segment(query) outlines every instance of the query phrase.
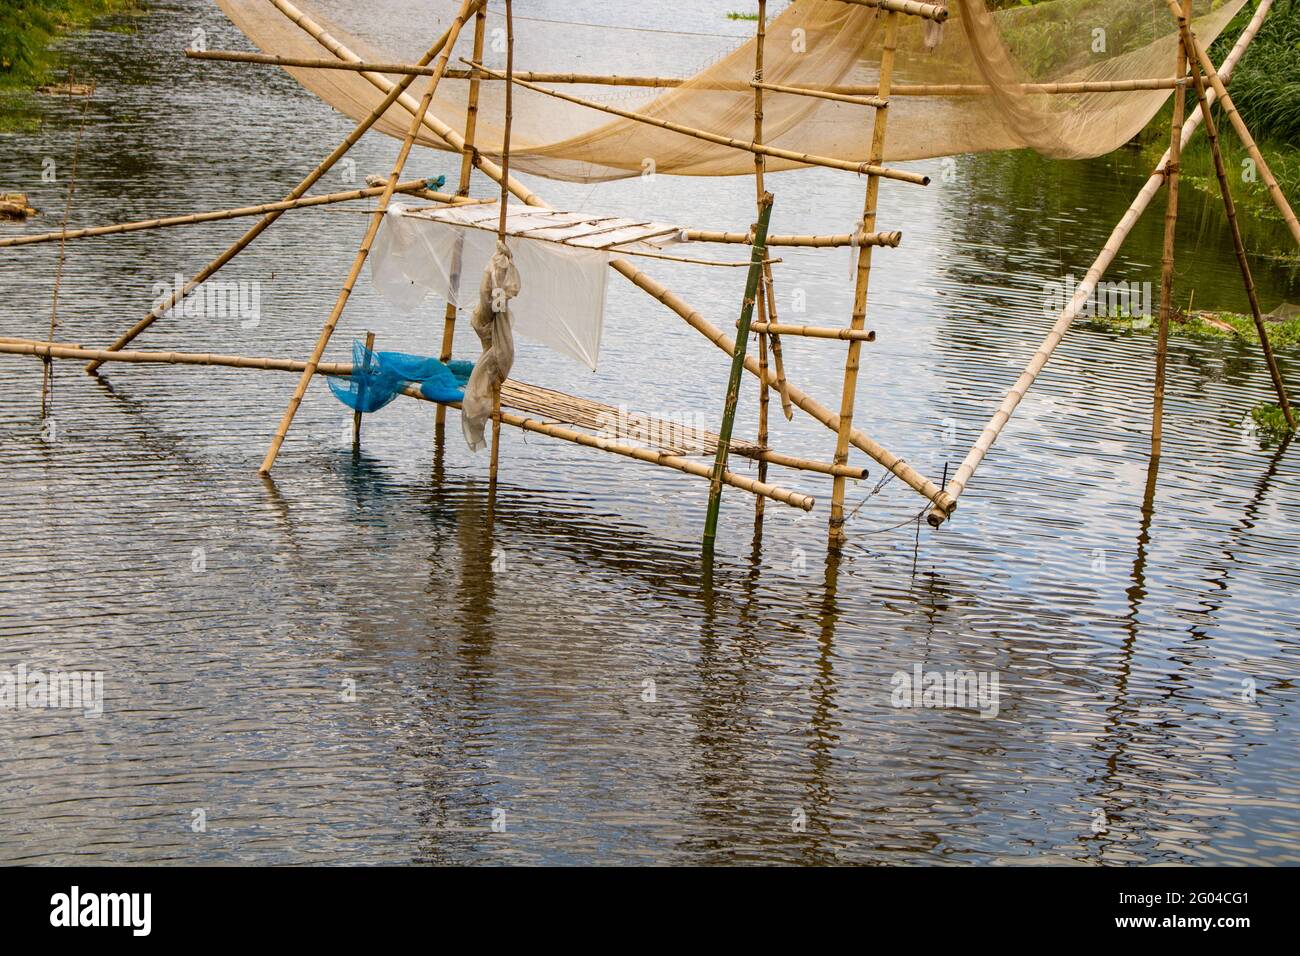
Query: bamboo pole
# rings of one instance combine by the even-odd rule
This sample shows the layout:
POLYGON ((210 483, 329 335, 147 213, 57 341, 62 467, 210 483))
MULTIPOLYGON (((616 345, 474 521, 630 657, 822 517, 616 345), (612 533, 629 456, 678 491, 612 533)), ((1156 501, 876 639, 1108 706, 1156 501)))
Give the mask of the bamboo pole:
MULTIPOLYGON (((780 396, 783 414, 787 421, 793 420, 793 407, 784 366, 782 345, 780 335, 774 333, 771 337, 772 351, 776 374, 776 387, 780 396)), ((764 262, 763 288, 764 292, 764 307, 769 325, 779 327, 771 264, 769 260, 764 262)), ((760 369, 760 379, 766 381, 766 374, 760 369)))
POLYGON ((269 474, 312 378, 364 265, 385 214, 395 186, 399 179, 421 124, 421 120, 429 106, 462 28, 479 0, 463 0, 459 12, 448 30, 446 40, 436 68, 404 139, 387 181, 385 192, 379 197, 376 209, 342 288, 321 332, 306 369, 302 373, 258 473, 264 476, 269 474))
MULTIPOLYGON (((462 152, 462 160, 457 195, 468 196, 474 162, 474 146, 476 133, 480 84, 477 80, 471 80, 468 92, 465 130, 464 135, 465 147, 462 152)), ((449 301, 445 306, 443 335, 439 358, 445 363, 451 360, 457 312, 455 304, 449 301)), ((486 28, 486 8, 481 6, 476 15, 473 48, 475 59, 481 58, 484 44, 486 28)), ((436 411, 435 427, 440 434, 445 425, 446 406, 439 405, 436 411)), ((461 263, 458 255, 452 270, 458 279, 461 263)), ((459 242, 456 247, 459 253, 461 246, 459 242)))
MULTIPOLYGON (((1162 454, 1164 397, 1166 382, 1168 337, 1172 313, 1175 241, 1178 212, 1182 127, 1185 121, 1185 87, 1180 86, 1174 93, 1170 138, 1169 161, 1165 168, 1168 186, 1162 266, 1161 291, 1153 401, 1151 447, 1151 458, 1158 459, 1162 454)), ((1188 68, 1186 49, 1180 41, 1177 52, 1175 75, 1183 76, 1188 68)), ((1191 18, 1192 0, 1183 0, 1179 15, 1183 20, 1191 18)))
POLYGON ((845 3, 876 8, 895 14, 904 14, 933 20, 942 23, 948 19, 949 12, 946 6, 929 3, 917 2, 913 0, 839 0, 845 3))
MULTIPOLYGON (((256 223, 239 239, 197 273, 192 279, 163 302, 158 303, 144 317, 121 336, 109 347, 109 352, 123 348, 171 309, 195 288, 213 275, 251 243, 282 214, 281 210, 268 213, 256 223)), ((394 84, 385 99, 361 121, 356 125, 351 133, 286 196, 286 200, 299 199, 371 128, 414 80, 414 76, 409 76, 394 84)), ((421 62, 431 61, 446 44, 450 31, 445 31, 425 55, 421 62)), ((87 365, 86 372, 92 375, 103 363, 96 361, 87 365)))
MULTIPOLYGON (((777 148, 744 141, 635 112, 621 109, 551 90, 515 78, 514 84, 539 93, 592 109, 723 146, 799 163, 849 171, 862 175, 873 175, 921 186, 929 185, 929 176, 880 166, 878 158, 875 162, 856 163, 822 156, 777 148)), ((498 72, 474 62, 463 60, 486 74, 500 76, 498 72)))
MULTIPOLYGON (((1217 124, 1213 117, 1199 63, 1192 63, 1192 79, 1204 122, 1236 257, 1242 276, 1250 308, 1260 339, 1263 352, 1276 393, 1289 428, 1295 430, 1295 418, 1263 317, 1253 276, 1245 248, 1221 150, 1217 124)), ((1194 58, 1194 41, 1190 33, 1188 21, 1180 19, 1183 43, 1189 56, 1194 58)))
MULTIPOLYGON (((249 206, 70 230, 63 236, 58 231, 0 239, 0 248, 44 243, 64 239, 70 240, 121 234, 130 232, 232 219, 294 209, 307 208, 372 197, 382 194, 385 187, 377 186, 323 195, 249 206)), ((429 191, 427 179, 416 179, 398 183, 394 193, 421 193, 448 204, 466 204, 455 196, 429 191)))
MULTIPOLYGON (((850 339, 843 383, 834 464, 847 464, 860 361, 861 339, 850 339)), ((873 247, 868 245, 859 248, 856 269, 854 300, 850 329, 855 332, 864 332, 873 247)), ((900 13, 892 10, 885 15, 883 47, 880 61, 879 84, 882 97, 888 99, 897 42, 900 13)), ((834 480, 828 531, 828 547, 833 551, 839 549, 847 538, 844 532, 844 500, 847 486, 844 478, 837 476, 834 480)), ((868 176, 861 231, 870 233, 875 230, 880 182, 879 176, 868 176)), ((877 163, 882 159, 887 125, 888 109, 878 109, 874 117, 870 162, 877 163)))
MULTIPOLYGON (((931 526, 938 527, 950 516, 967 484, 1021 401, 1084 306, 1091 298, 1099 281, 1113 261, 1119 249, 1164 183, 1166 168, 1172 157, 1168 150, 1113 231, 1070 302, 1061 313, 1025 369, 1011 388, 945 488, 946 504, 937 504, 926 517, 931 526)), ((1229 77, 1257 34, 1272 5, 1273 0, 1261 0, 1253 17, 1219 70, 1220 77, 1229 77)), ((1192 114, 1183 125, 1180 146, 1184 149, 1204 119, 1200 111, 1192 114)))
MULTIPOLYGON (((506 226, 508 213, 510 148, 513 113, 513 64, 514 38, 512 8, 512 0, 504 0, 506 27, 506 75, 503 131, 502 135, 500 211, 497 233, 498 243, 504 244, 506 240, 506 226)), ((493 422, 489 476, 489 489, 495 489, 498 474, 501 420, 501 385, 497 384, 494 393, 493 422)), ((502 310, 508 310, 508 304, 502 304, 502 310)))
MULTIPOLYGON (((187 51, 185 56, 196 59, 240 62, 296 68, 397 75, 431 75, 433 68, 411 64, 320 58, 290 57, 232 51, 187 51)), ((594 74, 566 72, 516 71, 516 79, 537 83, 671 89, 691 84, 707 90, 746 92, 751 84, 725 81, 703 82, 694 77, 594 74)), ((1111 81, 1087 81, 1015 84, 1008 88, 1019 93, 1040 95, 1126 92, 1173 89, 1184 81, 1172 77, 1111 81)), ((992 87, 980 84, 899 84, 891 87, 891 96, 975 96, 992 94, 992 87)), ((869 97, 879 93, 875 84, 837 84, 822 88, 797 86, 767 87, 771 90, 792 94, 820 97, 828 93, 836 96, 869 97)), ((443 80, 502 82, 501 77, 485 77, 475 69, 449 68, 444 74, 443 80)))
POLYGON ((768 227, 773 200, 770 193, 765 193, 760 204, 760 213, 755 232, 751 266, 749 270, 740 320, 740 331, 736 338, 720 431, 720 438, 714 464, 703 542, 706 551, 711 550, 715 541, 723 481, 722 477, 726 469, 745 358, 745 350, 766 251, 763 245, 768 227))
MULTIPOLYGON (((1297 244, 1300 245, 1300 221, 1287 199, 1230 96, 1219 73, 1192 29, 1189 19, 1184 36, 1190 38, 1190 47, 1194 60, 1200 64, 1238 137, 1253 161, 1275 204, 1297 244)), ((1177 3, 1168 0, 1172 10, 1177 10, 1177 3)))
MULTIPOLYGON (((360 406, 364 404, 364 380, 358 384, 357 400, 358 408, 354 410, 353 421, 353 455, 359 454, 362 417, 360 406)), ((375 339, 374 331, 367 331, 365 341, 366 356, 363 371, 370 372, 369 357, 373 351, 375 339)))
MULTIPOLYGON (((822 235, 768 235, 767 247, 833 248, 866 245, 896 247, 901 243, 902 233, 897 231, 848 234, 822 235)), ((752 244, 751 233, 683 229, 683 236, 686 241, 735 244, 752 244)))
POLYGON ((874 330, 857 330, 846 328, 764 323, 754 323, 751 327, 751 331, 778 335, 793 335, 823 339, 832 339, 848 341, 873 342, 876 336, 874 330))
MULTIPOLYGON (((289 0, 269 0, 277 9, 322 46, 341 60, 351 63, 362 63, 361 58, 289 0)), ((435 115, 429 113, 421 118, 421 124, 449 145, 453 151, 463 152, 467 146, 463 137, 435 115)), ((546 207, 546 203, 516 179, 510 178, 510 191, 528 205, 546 207)), ((501 168, 476 150, 473 154, 475 166, 495 181, 500 182, 501 168)), ((380 73, 362 69, 361 75, 381 92, 389 93, 396 84, 380 73)), ((413 115, 417 114, 418 104, 408 93, 400 92, 396 102, 413 115)))
POLYGON ((750 84, 758 90, 767 90, 780 93, 800 95, 874 108, 883 108, 887 103, 878 97, 869 97, 848 95, 827 90, 771 84, 756 81, 750 84))
MULTIPOLYGON (((763 107, 763 89, 761 85, 764 72, 764 52, 766 33, 766 0, 758 0, 755 42, 754 91, 754 127, 753 142, 760 144, 764 141, 763 107)), ((757 443, 765 448, 769 442, 769 386, 767 380, 769 338, 766 332, 758 334, 759 396, 757 443)), ((755 177, 757 212, 761 218, 766 193, 765 184, 765 156, 755 153, 753 157, 755 177)), ((766 286, 761 275, 756 287, 757 310, 761 320, 768 321, 766 286)), ((756 520, 761 521, 764 509, 764 498, 755 498, 756 520)), ((763 482, 767 476, 767 463, 760 461, 758 468, 758 479, 763 482)), ((761 242, 766 250, 766 235, 761 242)))

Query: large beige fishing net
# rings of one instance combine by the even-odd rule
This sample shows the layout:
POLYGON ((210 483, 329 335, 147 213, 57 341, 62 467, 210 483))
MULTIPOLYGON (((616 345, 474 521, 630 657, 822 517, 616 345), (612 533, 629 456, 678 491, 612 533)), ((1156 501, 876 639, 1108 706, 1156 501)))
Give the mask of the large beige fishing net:
MULTIPOLYGON (((991 12, 982 0, 950 0, 951 17, 941 30, 917 17, 902 16, 885 159, 894 161, 999 149, 1030 148, 1057 158, 1084 158, 1116 149, 1145 126, 1170 94, 1168 89, 1052 94, 1035 90, 1033 84, 1169 79, 1174 74, 1177 28, 1165 0, 1057 0, 991 12), (958 86, 928 93, 907 86, 958 86)), ((555 84, 552 89, 749 142, 753 137, 754 23, 726 19, 729 3, 665 0, 648 3, 537 3, 515 3, 515 70, 610 75, 664 75, 689 78, 669 89, 555 84)), ((656 172, 691 175, 738 175, 754 171, 751 154, 520 89, 515 92, 511 168, 557 179, 595 181, 656 172)), ((763 82, 822 89, 869 88, 877 79, 884 34, 881 10, 833 0, 796 0, 790 4, 770 3, 763 82)), ((460 5, 454 0, 298 0, 295 5, 363 59, 375 62, 415 62, 450 23, 460 5)), ((770 91, 764 93, 764 140, 773 146, 858 162, 868 158, 872 112, 862 106, 770 91)), ((286 15, 288 0, 217 0, 222 9, 263 51, 286 56, 329 57, 327 49, 286 15)), ((378 104, 384 94, 359 73, 292 68, 292 76, 335 108, 359 120, 378 104)), ((475 144, 490 158, 500 153, 503 82, 483 82, 475 144)), ((456 130, 464 129, 469 82, 448 77, 440 86, 430 111, 456 130)), ((1219 33, 1246 0, 1194 0, 1195 28, 1206 45, 1219 33)), ((490 3, 485 65, 503 68, 501 3, 490 3)), ((398 137, 409 129, 410 113, 398 103, 375 128, 398 137)), ((451 65, 463 69, 472 52, 472 23, 460 37, 451 65)), ((441 148, 447 145, 426 129, 419 142, 441 148)), ((418 100, 428 80, 419 77, 409 91, 418 100)), ((798 164, 772 159, 768 169, 785 169, 798 164)))

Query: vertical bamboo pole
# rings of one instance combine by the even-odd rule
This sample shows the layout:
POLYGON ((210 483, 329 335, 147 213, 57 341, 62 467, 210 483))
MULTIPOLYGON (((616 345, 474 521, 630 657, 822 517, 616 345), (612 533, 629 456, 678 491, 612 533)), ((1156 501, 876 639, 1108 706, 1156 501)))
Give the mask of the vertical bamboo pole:
MULTIPOLYGON (((357 398, 358 408, 354 410, 353 423, 353 455, 359 454, 362 413, 360 406, 364 404, 364 377, 358 387, 357 398)), ((363 372, 368 372, 370 368, 370 354, 373 350, 375 339, 374 331, 368 331, 365 340, 365 347, 367 351, 363 368, 363 372)))
MULTIPOLYGON (((849 343, 843 387, 834 464, 847 464, 860 360, 861 342, 853 339, 849 343)), ((851 329, 858 331, 864 330, 873 247, 865 244, 859 247, 851 329)), ((885 14, 884 36, 879 75, 879 98, 887 102, 889 97, 898 31, 898 13, 892 10, 885 14)), ((842 475, 834 478, 827 546, 834 551, 844 544, 844 501, 847 481, 842 475)), ((861 229, 865 232, 875 231, 880 177, 869 174, 861 229)), ((882 161, 888 113, 887 106, 877 107, 875 114, 870 164, 877 167, 882 161)))
MULTIPOLYGON (((509 181, 510 143, 513 112, 513 25, 511 0, 504 0, 506 25, 506 57, 505 112, 502 146, 500 214, 498 228, 498 241, 505 243, 509 192, 509 181)), ((495 389, 494 402, 492 442, 489 475, 489 488, 495 489, 498 473, 501 419, 501 384, 495 389)))
POLYGON ((1249 303, 1275 390, 1289 428, 1295 430, 1295 419, 1263 318, 1253 277, 1245 249, 1221 151, 1217 127, 1212 114, 1200 65, 1195 59, 1194 41, 1187 22, 1180 19, 1180 24, 1183 44, 1192 64, 1192 77, 1205 127, 1228 220, 1235 253, 1242 275, 1249 303))
MULTIPOLYGON (((464 136, 465 146, 462 152, 462 161, 457 195, 468 196, 474 162, 475 141, 480 85, 479 74, 474 72, 469 82, 465 131, 464 136)), ((451 359, 457 310, 453 302, 448 302, 444 313, 444 326, 440 360, 445 363, 451 359)), ((473 45, 474 62, 482 62, 486 25, 486 9, 481 7, 476 15, 473 45)), ((445 426, 446 405, 438 404, 436 414, 436 426, 439 431, 445 426)))
MULTIPOLYGON (((1166 382, 1168 335, 1172 312, 1175 238, 1178 210, 1182 128, 1185 121, 1185 86, 1179 85, 1174 92, 1171 132, 1170 159, 1165 168, 1168 190, 1162 265, 1161 292, 1153 402, 1151 446, 1151 457, 1158 459, 1162 452, 1164 395, 1166 382)), ((1176 55, 1175 77, 1183 77, 1187 74, 1188 60, 1186 50, 1180 41, 1176 55)), ((1191 17, 1192 0, 1182 0, 1179 22, 1184 22, 1191 17)))
POLYGON ((722 488, 739 397, 740 385, 745 363, 745 354, 763 263, 767 258, 766 239, 773 200, 770 193, 765 193, 760 202, 759 217, 755 230, 753 246, 744 299, 736 338, 711 482, 703 545, 706 552, 711 552, 715 541, 722 488))
POLYGON ((269 474, 310 382, 365 263, 417 134, 446 68, 452 51, 470 11, 478 0, 463 0, 456 18, 448 31, 447 39, 434 72, 402 144, 383 193, 346 279, 287 407, 259 471, 263 475, 269 474))
MULTIPOLYGON (((754 143, 763 143, 763 89, 758 84, 763 83, 764 51, 766 31, 766 0, 758 0, 755 46, 754 91, 754 143)), ((769 387, 767 380, 768 333, 760 333, 758 337, 759 385, 759 405, 757 442, 760 447, 768 446, 769 387)), ((757 208, 761 216, 765 191, 765 157, 755 152, 754 161, 757 208)), ((756 292, 758 311, 762 321, 770 324, 767 308, 766 285, 761 276, 756 292)), ((762 496, 755 496, 755 514, 758 521, 763 517, 765 500, 762 496)), ((758 480, 765 482, 767 477, 767 463, 761 460, 758 464, 758 480)))
MULTIPOLYGON (((144 317, 108 347, 107 351, 117 351, 124 347, 237 255, 282 215, 284 210, 278 210, 267 214, 215 259, 210 262, 180 289, 175 291, 166 301, 157 305, 144 317)), ((384 99, 361 121, 357 124, 352 132, 285 197, 286 201, 300 198, 346 154, 351 148, 387 111, 416 79, 416 74, 403 77, 391 87, 384 99)), ((446 30, 418 62, 422 66, 432 61, 446 45, 450 32, 446 30)), ((92 361, 84 369, 91 375, 102 365, 102 361, 92 361)))
MULTIPOLYGON (((80 150, 91 94, 85 94, 83 102, 83 107, 76 137, 62 224, 59 252, 53 291, 49 331, 49 339, 52 343, 56 338, 58 300, 65 260, 67 227, 76 187, 76 181, 80 150)), ((43 366, 41 401, 41 417, 42 423, 48 418, 53 395, 54 380, 53 364, 47 356, 43 366)), ((72 88, 74 74, 70 72, 68 80, 69 92, 72 88)))

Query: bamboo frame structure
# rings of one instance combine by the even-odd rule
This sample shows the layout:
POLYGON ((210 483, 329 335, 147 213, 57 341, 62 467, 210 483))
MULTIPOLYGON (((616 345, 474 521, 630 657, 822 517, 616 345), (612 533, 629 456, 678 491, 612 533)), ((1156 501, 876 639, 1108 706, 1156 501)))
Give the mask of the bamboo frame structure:
POLYGON ((1221 150, 1217 126, 1207 96, 1206 86, 1199 63, 1195 61, 1195 41, 1191 33, 1188 19, 1178 17, 1184 47, 1192 60, 1192 74, 1193 84, 1199 104, 1226 213, 1235 254, 1243 279, 1251 312, 1260 340, 1267 366, 1287 424, 1293 432, 1296 426, 1295 418, 1263 317, 1253 276, 1245 248, 1221 150))
MULTIPOLYGON (((1167 206, 1162 260, 1161 297, 1158 323, 1152 418, 1151 457, 1158 460, 1162 454, 1164 400, 1167 364, 1168 337, 1173 307, 1174 252, 1178 212, 1181 153, 1181 132, 1185 117, 1185 87, 1180 86, 1175 92, 1170 137, 1169 160, 1165 169, 1167 181, 1167 206)), ((1187 56, 1185 48, 1180 41, 1177 48, 1175 74, 1181 76, 1187 71, 1187 56)), ((1183 0, 1179 12, 1180 22, 1191 17, 1192 0, 1183 0)))
MULTIPOLYGON (((1267 360, 1289 423, 1294 421, 1256 299, 1209 105, 1219 97, 1284 213, 1290 210, 1223 86, 1273 1, 1262 0, 1250 26, 1218 72, 1209 61, 1186 20, 1179 25, 1184 53, 1170 79, 1019 85, 1023 93, 1058 94, 1167 89, 1176 91, 1170 151, 1112 235, 1077 293, 946 487, 942 489, 853 425, 862 344, 876 337, 866 324, 873 249, 899 246, 902 233, 876 231, 880 181, 886 178, 925 186, 929 177, 883 166, 889 102, 896 96, 955 96, 989 91, 974 84, 894 84, 893 71, 900 16, 917 16, 940 22, 948 16, 947 6, 910 0, 842 0, 881 11, 885 36, 877 84, 816 88, 767 84, 762 76, 767 0, 759 0, 754 77, 748 84, 715 84, 753 95, 753 139, 745 141, 536 86, 539 82, 628 86, 681 86, 683 79, 514 71, 511 3, 506 0, 506 70, 483 67, 486 0, 463 0, 454 22, 418 64, 388 64, 364 61, 289 0, 268 1, 332 55, 334 60, 236 53, 186 51, 193 58, 356 72, 383 94, 382 102, 281 202, 0 240, 0 247, 106 235, 247 216, 262 218, 161 308, 157 307, 107 349, 83 349, 72 344, 0 338, 0 353, 89 360, 88 372, 107 361, 207 365, 296 372, 300 377, 260 469, 268 475, 314 375, 351 375, 352 365, 324 362, 322 356, 339 322, 393 195, 406 192, 446 204, 490 202, 468 197, 474 168, 501 187, 498 235, 504 237, 508 195, 536 208, 550 208, 542 198, 510 175, 510 133, 513 93, 516 86, 598 111, 752 154, 760 224, 748 232, 681 229, 678 239, 751 246, 748 264, 649 256, 712 265, 747 265, 749 272, 737 335, 731 338, 664 285, 641 272, 615 246, 609 266, 673 312, 731 358, 731 369, 720 434, 711 438, 712 467, 672 447, 644 448, 577 430, 611 410, 606 406, 508 380, 495 391, 489 484, 496 488, 502 423, 710 479, 710 505, 705 527, 706 547, 716 539, 718 508, 723 485, 755 493, 758 517, 767 498, 808 510, 814 499, 767 483, 768 464, 826 474, 834 479, 827 541, 832 553, 844 543, 845 482, 864 478, 867 470, 847 464, 850 447, 860 449, 929 501, 932 526, 949 517, 969 480, 1161 184, 1170 184, 1162 274, 1161 322, 1153 416, 1153 456, 1159 455, 1168 329, 1172 300, 1179 153, 1200 122, 1206 123, 1238 256, 1267 360), (378 196, 376 209, 354 211, 372 219, 312 353, 306 360, 125 351, 125 345, 238 253, 285 211, 378 196), (852 172, 867 177, 862 217, 853 233, 834 235, 768 235, 772 199, 764 184, 769 159, 852 172), (847 328, 782 324, 776 313, 769 246, 817 248, 856 247, 854 305, 847 328), (763 108, 765 93, 816 97, 875 109, 870 153, 864 163, 777 149, 764 143, 763 108), (310 198, 305 192, 396 103, 410 114, 410 125, 390 174, 382 185, 310 198), (810 397, 787 380, 780 344, 782 334, 847 342, 847 353, 838 414, 810 397), (796 406, 836 434, 835 457, 827 464, 781 454, 767 447, 769 389, 778 389, 787 419, 796 406), (455 194, 432 192, 427 180, 398 181, 421 130, 427 130, 460 154, 460 178, 455 194), (482 156, 475 143, 480 88, 485 81, 505 82, 505 129, 499 164, 482 156), (732 432, 744 369, 759 378, 759 423, 757 443, 734 442, 732 432), (463 134, 430 112, 434 93, 447 78, 470 82, 463 134), (475 18, 475 44, 468 70, 451 69, 455 45, 472 14, 475 18), (757 481, 726 470, 732 454, 757 462, 757 481), (1184 120, 1187 83, 1197 91, 1200 113, 1184 120), (406 91, 419 75, 430 79, 419 102, 406 91), (747 354, 747 335, 757 334, 757 356, 747 354)), ((446 305, 440 357, 450 359, 457 309, 446 305)), ((354 413, 354 446, 359 448, 361 412, 354 413)), ((449 404, 436 402, 439 430, 449 404)), ((403 394, 426 400, 412 384, 403 394)), ((1293 212, 1287 222, 1300 242, 1293 212)))
MULTIPOLYGON (((1164 183, 1171 154, 1167 151, 1113 231, 1070 302, 1062 312, 1026 367, 984 428, 944 490, 947 501, 936 505, 927 515, 928 524, 937 528, 950 516, 970 479, 1011 417, 1019 403, 1095 290, 1098 283, 1117 255, 1119 249, 1164 183)), ((1219 69, 1219 77, 1229 77, 1261 27, 1274 0, 1260 0, 1254 15, 1219 69)), ((1183 125, 1179 147, 1184 149, 1203 121, 1204 113, 1196 111, 1183 125)), ((1214 102, 1212 93, 1206 96, 1207 104, 1214 102)))
POLYGON ((319 337, 310 359, 291 398, 258 472, 264 476, 269 474, 313 375, 367 259, 392 195, 409 155, 423 118, 430 105, 457 39, 470 14, 476 11, 479 0, 463 0, 459 13, 448 29, 439 60, 405 138, 372 218, 342 289, 319 337))
MULTIPOLYGON (((1264 182, 1275 205, 1281 214, 1296 243, 1300 247, 1300 221, 1281 189, 1268 164, 1232 100, 1220 75, 1191 27, 1190 18, 1187 18, 1186 28, 1183 33, 1189 54, 1194 62, 1199 64, 1215 93, 1221 106, 1264 182)), ((1178 10, 1177 0, 1167 0, 1173 12, 1178 10)))

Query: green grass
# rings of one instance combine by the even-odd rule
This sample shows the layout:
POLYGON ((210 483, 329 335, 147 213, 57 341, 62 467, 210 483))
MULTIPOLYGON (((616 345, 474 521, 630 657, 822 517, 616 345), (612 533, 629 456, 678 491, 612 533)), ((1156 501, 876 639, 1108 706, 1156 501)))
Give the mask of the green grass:
POLYGON ((740 21, 758 21, 758 13, 750 13, 736 12, 728 12, 726 15, 729 20, 740 21))
POLYGON ((50 80, 59 65, 58 55, 50 49, 51 44, 62 31, 86 26, 98 17, 122 12, 140 12, 141 8, 137 0, 5 0, 0 5, 0 91, 29 90, 50 80))
MULTIPOLYGON (((1194 312, 1189 316, 1180 312, 1175 315, 1170 327, 1171 335, 1198 339, 1258 343, 1259 338, 1252 316, 1233 313, 1212 313, 1194 312), (1206 319, 1211 318, 1230 326, 1230 331, 1206 319)), ((1083 328, 1126 335, 1133 334, 1154 334, 1158 326, 1152 317, 1095 317, 1082 324, 1083 328)), ((1270 341, 1275 349, 1284 350, 1300 346, 1300 316, 1282 321, 1266 321, 1270 341)))
POLYGON ((1255 435, 1260 444, 1266 448, 1273 444, 1280 442, 1293 433, 1293 429, 1288 424, 1284 413, 1280 406, 1265 402, 1262 402, 1251 409, 1250 415, 1255 435))

